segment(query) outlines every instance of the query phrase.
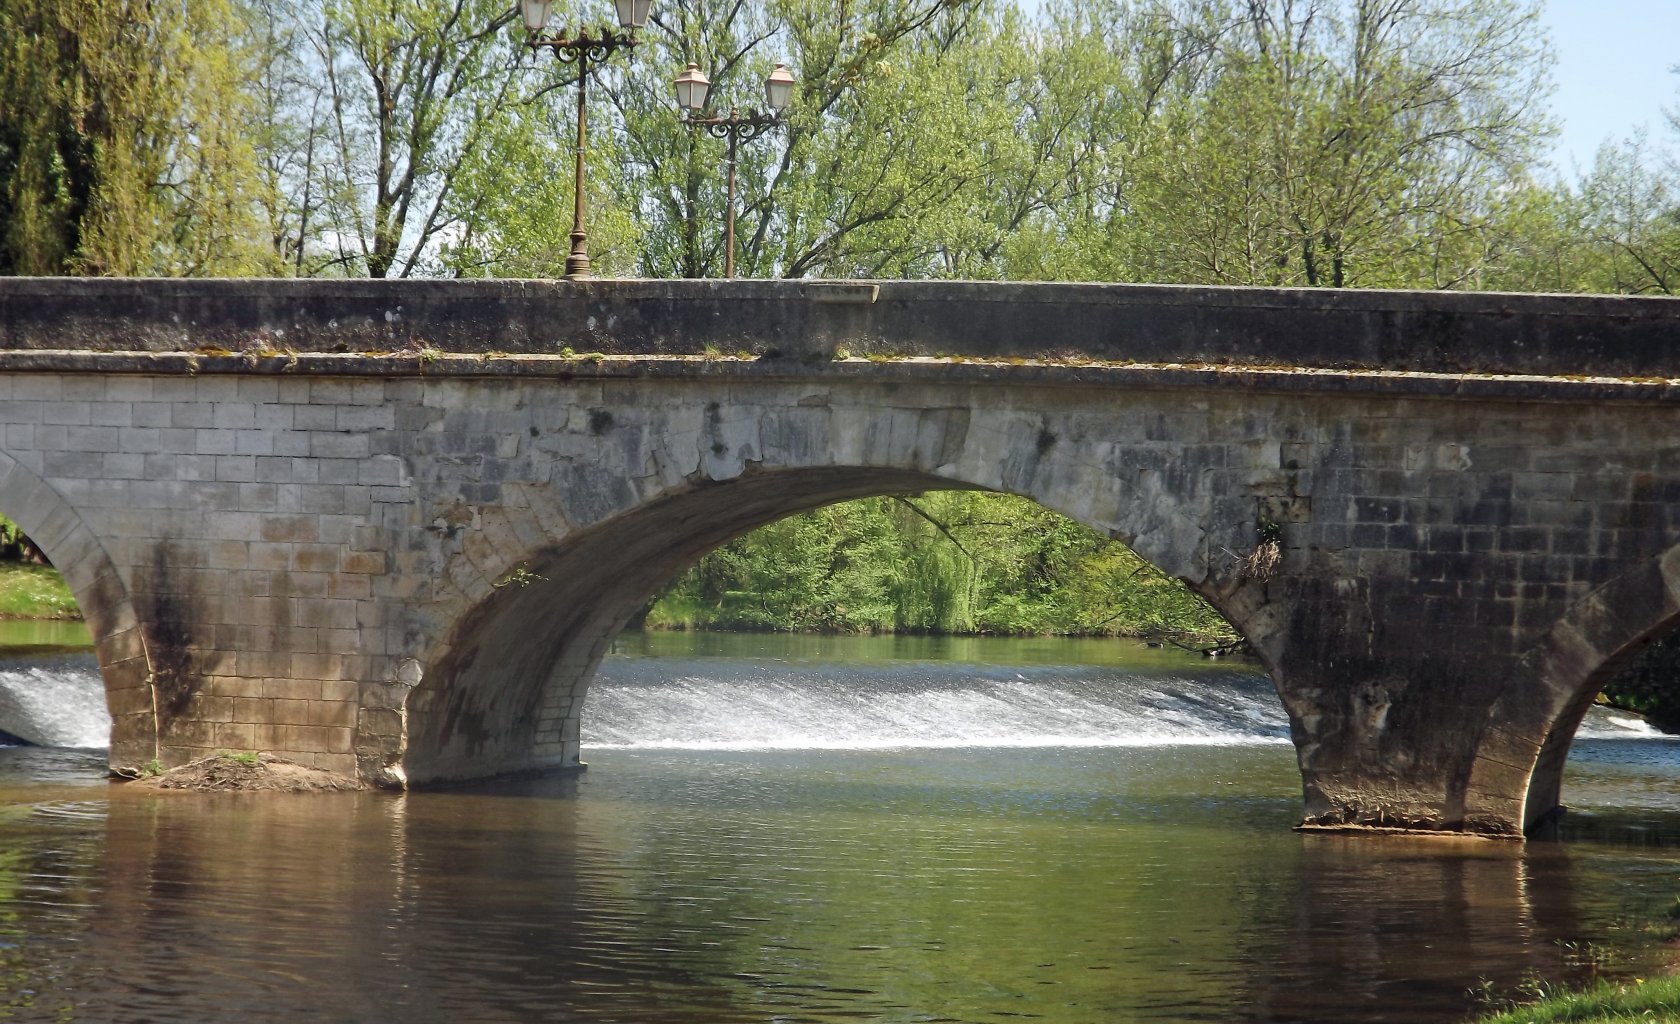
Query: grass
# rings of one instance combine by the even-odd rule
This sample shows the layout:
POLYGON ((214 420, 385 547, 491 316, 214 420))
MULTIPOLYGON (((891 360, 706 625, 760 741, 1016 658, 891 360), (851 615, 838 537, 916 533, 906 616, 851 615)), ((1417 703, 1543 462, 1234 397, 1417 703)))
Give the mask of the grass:
POLYGON ((1680 1022, 1680 976, 1667 976, 1643 980, 1604 982, 1580 991, 1553 992, 1536 1002, 1476 1018, 1475 1024, 1602 1024, 1680 1022))
POLYGON ((19 563, 0 563, 0 619, 80 619, 81 614, 74 598, 58 572, 50 567, 19 563))

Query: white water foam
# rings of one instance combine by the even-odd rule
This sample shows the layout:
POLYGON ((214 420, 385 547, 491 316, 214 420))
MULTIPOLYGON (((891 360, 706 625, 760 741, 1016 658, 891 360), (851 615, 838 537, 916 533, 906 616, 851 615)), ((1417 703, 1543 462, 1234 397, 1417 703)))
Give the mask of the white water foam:
POLYGON ((1576 734, 1576 739, 1654 739, 1666 735, 1638 716, 1596 704, 1588 712, 1576 734))
POLYGON ((1122 747, 1288 743, 1288 721, 1269 683, 1253 675, 1225 674, 1219 678, 1139 677, 1109 669, 1034 669, 1030 678, 1019 673, 975 675, 975 666, 936 670, 928 664, 916 664, 914 681, 848 665, 830 680, 820 666, 777 666, 748 681, 739 678, 746 663, 730 662, 724 671, 689 672, 656 683, 619 681, 610 662, 585 699, 583 744, 595 748, 646 749, 864 749, 988 747, 1122 747))
MULTIPOLYGON (((723 750, 1008 747, 1129 747, 1287 743, 1288 720, 1265 678, 1235 671, 1198 676, 1139 676, 1113 669, 1033 669, 994 671, 972 665, 919 663, 893 668, 715 660, 609 659, 585 700, 583 743, 594 748, 723 750)), ((0 730, 41 746, 100 748, 107 746, 110 727, 101 677, 91 654, 43 655, 0 662, 0 730)), ((1636 715, 1594 706, 1576 736, 1580 739, 1657 739, 1664 735, 1636 715)))
POLYGON ((89 654, 39 656, 0 663, 0 730, 40 746, 98 748, 108 746, 111 723, 101 677, 95 659, 89 654))

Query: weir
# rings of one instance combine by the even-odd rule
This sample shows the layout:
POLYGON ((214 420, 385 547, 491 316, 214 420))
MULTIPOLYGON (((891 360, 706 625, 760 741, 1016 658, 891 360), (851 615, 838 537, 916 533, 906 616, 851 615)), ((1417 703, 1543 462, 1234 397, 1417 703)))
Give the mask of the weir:
POLYGON ((776 517, 848 498, 956 487, 1019 493, 1106 532, 1207 597, 1252 643, 1279 693, 1299 759, 1308 822, 1518 835, 1555 808, 1564 757, 1590 701, 1619 660, 1680 617, 1680 306, 1667 300, 1112 286, 760 282, 186 282, 0 281, 0 504, 64 571, 91 626, 111 712, 113 764, 176 763, 215 749, 263 749, 391 785, 576 765, 587 687, 612 638, 665 580, 715 545, 776 517))

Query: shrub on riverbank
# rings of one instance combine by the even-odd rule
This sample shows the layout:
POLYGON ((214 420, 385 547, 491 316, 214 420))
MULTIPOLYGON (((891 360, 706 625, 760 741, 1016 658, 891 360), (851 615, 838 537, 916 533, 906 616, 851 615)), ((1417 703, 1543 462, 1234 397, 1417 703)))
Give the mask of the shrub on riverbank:
POLYGON ((21 530, 14 522, 0 515, 0 562, 20 561, 37 564, 45 564, 45 559, 39 549, 21 530))
POLYGON ((76 619, 82 617, 76 602, 59 573, 49 566, 11 562, 0 564, 0 619, 76 619))

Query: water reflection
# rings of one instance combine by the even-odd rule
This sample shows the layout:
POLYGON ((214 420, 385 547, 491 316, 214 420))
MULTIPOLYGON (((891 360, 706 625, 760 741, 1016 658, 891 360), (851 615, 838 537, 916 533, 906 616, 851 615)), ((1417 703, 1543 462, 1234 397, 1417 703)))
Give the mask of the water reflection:
POLYGON ((1654 807, 1675 771, 1664 741, 1584 742, 1563 844, 1436 843, 1294 834, 1300 779, 1285 745, 798 750, 615 749, 592 752, 589 774, 412 794, 325 794, 292 798, 107 792, 97 754, 0 749, 0 1016, 89 1021, 617 1021, 664 1022, 927 1020, 1440 1022, 1463 1019, 1479 978, 1507 990, 1531 971, 1555 981, 1582 977, 1563 940, 1618 949, 1620 971, 1644 971, 1658 952, 1628 921, 1673 896, 1680 859, 1673 814, 1654 807))
POLYGON ((1292 869, 1299 888, 1283 930, 1291 940, 1277 944, 1262 938, 1276 959, 1251 992, 1252 1019, 1271 1021, 1327 1019, 1373 1021, 1451 1019, 1465 1008, 1467 987, 1481 980, 1501 991, 1511 991, 1532 971, 1558 978, 1563 968, 1553 937, 1580 934, 1568 877, 1547 869, 1537 898, 1531 855, 1517 844, 1306 835, 1292 869), (1333 980, 1326 982, 1325 964, 1339 965, 1333 980))
POLYGON ((0 649, 12 651, 22 648, 86 649, 92 646, 92 638, 87 625, 79 620, 16 620, 0 619, 0 649))

